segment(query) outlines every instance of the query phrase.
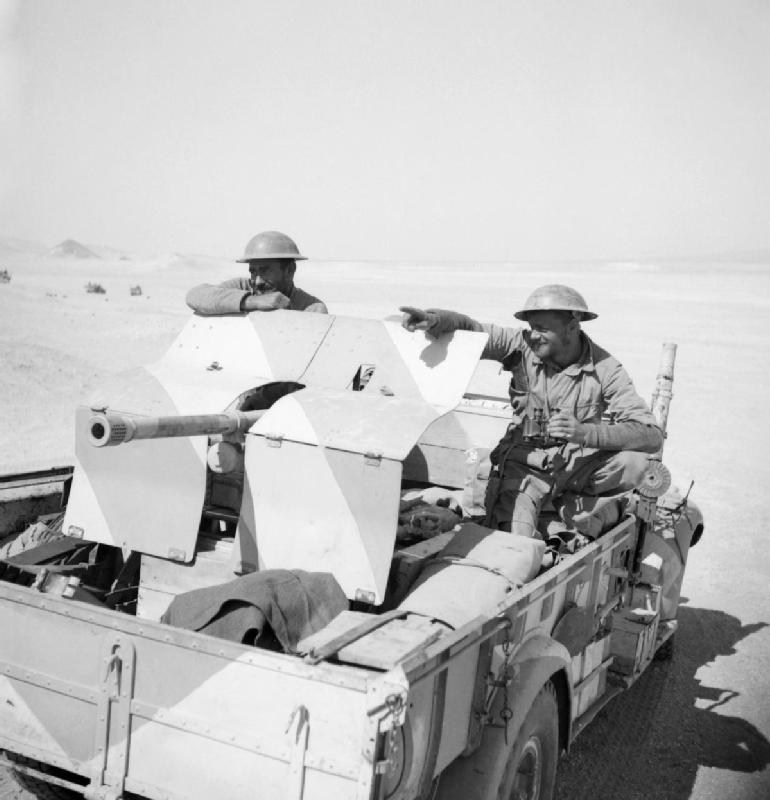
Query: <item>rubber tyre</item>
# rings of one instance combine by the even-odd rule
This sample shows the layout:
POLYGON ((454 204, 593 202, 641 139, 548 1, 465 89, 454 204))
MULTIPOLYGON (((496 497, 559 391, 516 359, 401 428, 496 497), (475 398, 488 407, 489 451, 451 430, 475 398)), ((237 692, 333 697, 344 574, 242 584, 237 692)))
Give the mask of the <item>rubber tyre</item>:
POLYGON ((702 523, 697 525, 692 535, 690 543, 690 548, 694 547, 698 544, 702 537, 704 530, 704 526, 702 523))
POLYGON ((520 729, 510 754, 498 792, 498 800, 553 800, 557 765, 559 754, 558 703, 553 685, 549 683, 537 695, 520 729))
MULTIPOLYGON (((82 794, 28 775, 11 768, 9 772, 17 784, 24 790, 40 800, 82 800, 82 794)), ((49 768, 45 764, 11 753, 6 753, 8 760, 20 765, 44 772, 49 768)))
POLYGON ((670 661, 673 657, 675 649, 675 634, 672 634, 657 650, 654 655, 654 661, 670 661))

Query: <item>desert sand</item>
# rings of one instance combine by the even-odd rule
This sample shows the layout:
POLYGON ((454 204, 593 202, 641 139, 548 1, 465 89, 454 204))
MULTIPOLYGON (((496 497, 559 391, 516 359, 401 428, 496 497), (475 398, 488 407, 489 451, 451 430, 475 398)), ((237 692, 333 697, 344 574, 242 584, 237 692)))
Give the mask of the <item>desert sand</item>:
MULTIPOLYGON (((770 483, 770 426, 765 415, 770 347, 770 265, 753 263, 441 264, 310 262, 299 265, 297 284, 325 300, 332 314, 380 318, 395 314, 401 304, 456 308, 484 321, 514 324, 511 314, 537 285, 559 281, 577 287, 600 318, 585 325, 586 332, 623 362, 644 398, 652 394, 662 342, 675 341, 679 346, 665 460, 680 487, 695 481, 691 496, 705 514, 704 540, 692 551, 685 580, 674 661, 654 665, 634 688, 613 702, 582 735, 560 768, 559 798, 703 800, 713 797, 752 800, 770 797, 770 615, 766 488, 770 483)), ((0 243, 0 269, 11 273, 10 283, 0 283, 0 363, 2 374, 0 473, 72 462, 74 410, 108 375, 159 359, 191 314, 183 299, 190 285, 237 276, 244 269, 232 259, 171 254, 141 257, 86 245, 93 255, 81 257, 11 240, 0 243), (106 294, 86 294, 87 282, 100 282, 106 294), (129 288, 141 285, 142 296, 130 296, 129 288)), ((504 391, 506 382, 496 365, 485 363, 476 371, 476 389, 504 391)))

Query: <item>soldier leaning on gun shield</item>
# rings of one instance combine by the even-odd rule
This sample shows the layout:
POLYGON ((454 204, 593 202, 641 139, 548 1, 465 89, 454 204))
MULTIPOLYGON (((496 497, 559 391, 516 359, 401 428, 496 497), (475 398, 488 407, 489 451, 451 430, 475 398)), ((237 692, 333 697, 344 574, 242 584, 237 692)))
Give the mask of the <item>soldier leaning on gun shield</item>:
POLYGON ((276 231, 266 231, 256 235, 247 243, 244 254, 237 262, 248 264, 249 277, 232 278, 217 285, 202 284, 191 289, 187 294, 186 303, 195 311, 204 315, 216 315, 232 313, 283 309, 327 313, 327 308, 322 301, 297 287, 294 282, 297 261, 306 260, 290 237, 276 231))
POLYGON ((490 456, 492 466, 485 499, 487 526, 530 536, 568 530, 593 538, 616 522, 621 510, 619 498, 638 485, 647 468, 648 454, 657 452, 662 444, 662 432, 621 364, 582 332, 581 322, 596 318, 577 291, 564 285, 538 287, 515 317, 529 324, 529 329, 505 327, 479 322, 459 312, 403 306, 403 326, 409 330, 423 330, 433 338, 455 330, 485 331, 490 336, 480 358, 497 360, 511 373, 510 394, 514 420, 490 456), (545 530, 538 531, 539 512, 549 498, 555 511, 545 530))

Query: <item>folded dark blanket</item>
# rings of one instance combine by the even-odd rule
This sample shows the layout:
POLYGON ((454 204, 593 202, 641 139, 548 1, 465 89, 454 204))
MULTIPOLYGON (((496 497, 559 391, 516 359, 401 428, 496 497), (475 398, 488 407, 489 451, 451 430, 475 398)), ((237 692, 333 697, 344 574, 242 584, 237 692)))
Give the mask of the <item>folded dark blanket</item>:
POLYGON ((252 573, 227 583, 190 591, 176 596, 160 621, 172 626, 198 631, 236 642, 255 643, 264 634, 267 624, 285 652, 295 652, 298 641, 324 627, 342 611, 348 609, 348 601, 335 578, 329 573, 312 573, 299 570, 286 570, 276 569, 252 573))

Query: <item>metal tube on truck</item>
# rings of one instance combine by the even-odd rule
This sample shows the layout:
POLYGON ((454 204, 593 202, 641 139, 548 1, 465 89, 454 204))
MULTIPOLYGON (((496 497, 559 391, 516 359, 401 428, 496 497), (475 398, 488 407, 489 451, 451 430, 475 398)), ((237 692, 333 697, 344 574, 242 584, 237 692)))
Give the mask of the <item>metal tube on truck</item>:
POLYGON ((112 446, 133 440, 190 436, 225 434, 248 430, 263 414, 264 410, 246 412, 232 411, 211 414, 147 417, 113 413, 105 411, 95 413, 88 422, 89 442, 95 447, 112 446))

